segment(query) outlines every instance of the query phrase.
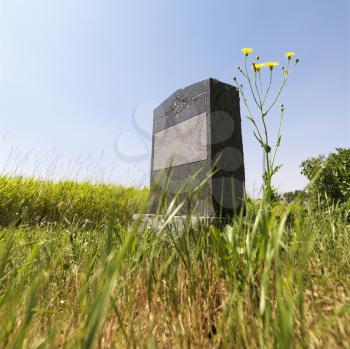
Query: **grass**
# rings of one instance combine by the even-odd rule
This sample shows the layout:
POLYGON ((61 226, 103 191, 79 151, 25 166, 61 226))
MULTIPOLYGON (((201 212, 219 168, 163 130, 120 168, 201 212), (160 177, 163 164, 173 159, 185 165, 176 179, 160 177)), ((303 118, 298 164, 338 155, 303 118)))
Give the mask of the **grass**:
POLYGON ((127 224, 134 213, 140 210, 148 196, 148 189, 139 189, 108 184, 93 184, 89 182, 61 181, 57 182, 37 179, 33 178, 0 176, 0 226, 19 225, 44 225, 48 224, 74 226, 82 228, 97 228, 105 223, 106 217, 112 216, 122 224, 127 224))
MULTIPOLYGON (((260 202, 248 202, 246 215, 238 215, 224 229, 211 226, 185 227, 179 231, 166 223, 150 230, 138 223, 130 224, 131 212, 140 212, 148 191, 103 185, 79 184, 71 182, 54 183, 30 179, 2 177, 0 181, 1 211, 0 252, 0 348, 92 348, 155 347, 272 348, 350 348, 350 224, 350 203, 321 207, 316 203, 295 201, 288 206, 281 203, 272 213, 266 213, 260 202), (84 225, 85 219, 93 223, 84 225)), ((171 220, 175 210, 169 209, 164 220, 171 220)))

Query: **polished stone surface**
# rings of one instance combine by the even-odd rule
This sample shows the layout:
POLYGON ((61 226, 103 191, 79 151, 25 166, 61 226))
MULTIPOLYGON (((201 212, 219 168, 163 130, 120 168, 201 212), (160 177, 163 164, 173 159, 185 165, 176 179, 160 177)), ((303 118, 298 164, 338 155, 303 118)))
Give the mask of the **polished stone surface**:
POLYGON ((208 154, 207 149, 207 120, 206 113, 203 113, 154 134, 154 153, 153 170, 158 170, 190 163, 207 159, 208 154))

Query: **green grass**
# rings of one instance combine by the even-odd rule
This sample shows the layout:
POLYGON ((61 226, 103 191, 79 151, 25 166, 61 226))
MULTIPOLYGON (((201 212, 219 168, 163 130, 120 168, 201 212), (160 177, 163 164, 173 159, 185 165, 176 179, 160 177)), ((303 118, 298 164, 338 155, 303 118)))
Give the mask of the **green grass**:
POLYGON ((12 224, 19 225, 45 225, 49 224, 75 226, 87 228, 96 228, 105 223, 107 217, 112 216, 122 224, 126 224, 134 214, 140 211, 146 201, 148 194, 148 189, 139 189, 109 184, 92 184, 88 182, 61 181, 57 182, 41 180, 32 178, 0 176, 0 226, 7 226, 12 224))
MULTIPOLYGON (((130 225, 131 213, 142 210, 148 191, 104 185, 78 184, 71 182, 52 183, 30 179, 2 177, 1 182, 0 279, 0 348, 95 348, 154 347, 273 348, 350 348, 350 202, 321 209, 316 203, 294 201, 290 206, 281 204, 270 214, 257 202, 249 202, 245 216, 237 215, 230 224, 221 229, 211 226, 189 227, 179 230, 164 224, 155 229, 149 229, 137 223, 130 225), (92 224, 84 225, 84 220, 90 220, 92 224)), ((165 219, 171 220, 174 210, 168 210, 165 219)))

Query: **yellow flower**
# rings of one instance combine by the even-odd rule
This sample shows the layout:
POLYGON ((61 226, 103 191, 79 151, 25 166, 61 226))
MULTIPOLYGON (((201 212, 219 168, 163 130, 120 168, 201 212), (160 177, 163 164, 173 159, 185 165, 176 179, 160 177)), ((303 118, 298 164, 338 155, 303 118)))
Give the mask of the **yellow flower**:
POLYGON ((271 71, 274 67, 279 65, 279 63, 277 62, 268 62, 264 63, 265 66, 270 67, 270 69, 271 71))
POLYGON ((295 54, 295 52, 287 52, 286 54, 285 52, 285 57, 287 57, 290 61, 291 57, 293 57, 295 54))
POLYGON ((252 64, 254 72, 255 71, 256 72, 260 71, 261 68, 265 67, 265 64, 263 63, 257 63, 253 62, 252 64))
POLYGON ((254 51, 253 50, 252 48, 242 48, 242 50, 241 50, 245 55, 246 56, 247 56, 254 51))

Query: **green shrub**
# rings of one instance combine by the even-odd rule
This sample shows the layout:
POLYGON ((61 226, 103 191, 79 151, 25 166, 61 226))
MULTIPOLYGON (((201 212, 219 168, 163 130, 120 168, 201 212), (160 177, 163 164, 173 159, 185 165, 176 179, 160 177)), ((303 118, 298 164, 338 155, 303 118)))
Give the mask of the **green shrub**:
POLYGON ((311 181, 315 176, 315 181, 311 186, 310 191, 313 193, 320 194, 321 197, 330 199, 330 200, 338 202, 346 202, 350 197, 350 149, 340 148, 336 148, 336 152, 331 154, 327 157, 320 155, 303 161, 301 165, 302 170, 302 174, 306 176, 311 181))
POLYGON ((291 203, 296 197, 301 196, 303 197, 304 195, 303 191, 299 190, 293 190, 295 191, 291 191, 283 193, 281 197, 286 203, 291 203))

